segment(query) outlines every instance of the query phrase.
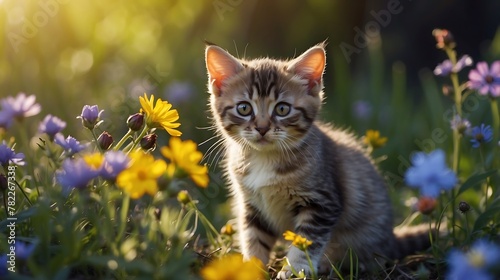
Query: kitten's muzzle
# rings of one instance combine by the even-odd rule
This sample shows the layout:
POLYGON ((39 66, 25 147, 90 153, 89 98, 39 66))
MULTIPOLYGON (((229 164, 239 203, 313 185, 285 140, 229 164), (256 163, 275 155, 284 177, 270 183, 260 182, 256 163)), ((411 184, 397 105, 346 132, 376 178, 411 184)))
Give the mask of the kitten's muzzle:
POLYGON ((263 127, 255 127, 255 130, 258 131, 261 136, 263 136, 270 130, 270 126, 267 126, 263 127))

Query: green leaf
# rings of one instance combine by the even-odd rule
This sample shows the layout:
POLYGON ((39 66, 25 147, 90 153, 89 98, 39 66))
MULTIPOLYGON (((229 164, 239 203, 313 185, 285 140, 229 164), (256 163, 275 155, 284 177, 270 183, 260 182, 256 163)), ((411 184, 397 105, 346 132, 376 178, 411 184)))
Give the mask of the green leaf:
POLYGON ((496 173, 497 173, 497 170, 491 170, 483 173, 477 174, 472 176, 465 181, 460 188, 457 195, 458 195, 471 188, 475 186, 487 178, 496 173))
POLYGON ((489 222, 493 220, 494 217, 500 213, 500 197, 499 197, 492 202, 483 213, 480 214, 476 220, 473 228, 473 232, 480 230, 486 226, 487 226, 489 222))

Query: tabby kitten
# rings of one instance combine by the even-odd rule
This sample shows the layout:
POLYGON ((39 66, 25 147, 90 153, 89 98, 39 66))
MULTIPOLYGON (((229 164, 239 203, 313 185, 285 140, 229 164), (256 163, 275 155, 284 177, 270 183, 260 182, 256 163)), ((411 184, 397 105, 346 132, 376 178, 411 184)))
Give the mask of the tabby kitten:
MULTIPOLYGON (((325 254, 333 262, 342 259, 349 248, 353 250, 361 264, 368 265, 378 256, 400 258, 413 251, 423 249, 429 244, 427 231, 415 231, 397 238, 392 229, 392 211, 385 183, 356 137, 349 133, 320 122, 317 118, 323 99, 323 74, 326 60, 324 45, 320 43, 293 60, 283 61, 267 58, 248 60, 237 59, 218 46, 210 45, 206 47, 206 63, 209 79, 210 104, 216 128, 224 140, 225 156, 225 167, 235 201, 234 209, 238 222, 239 241, 242 253, 246 259, 254 256, 267 263, 273 246, 286 230, 290 230, 312 241, 308 251, 316 270, 327 271, 330 266, 325 254)), ((293 268, 311 273, 304 252, 292 246, 287 255, 293 268)), ((291 275, 291 268, 286 266, 279 273, 278 278, 284 279, 291 275)))

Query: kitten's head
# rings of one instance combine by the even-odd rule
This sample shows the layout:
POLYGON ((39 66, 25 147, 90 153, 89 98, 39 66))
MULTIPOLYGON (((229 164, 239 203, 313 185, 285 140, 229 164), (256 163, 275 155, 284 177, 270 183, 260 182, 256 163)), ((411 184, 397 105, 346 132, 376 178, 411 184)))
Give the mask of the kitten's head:
POLYGON ((321 106, 323 94, 322 90, 323 86, 322 76, 324 71, 326 61, 324 45, 320 44, 311 48, 298 57, 289 61, 283 61, 266 58, 251 60, 241 60, 234 57, 218 46, 210 45, 206 47, 206 63, 209 79, 208 87, 211 94, 210 100, 211 108, 217 128, 225 137, 233 140, 238 143, 260 151, 282 150, 297 146, 307 134, 318 113, 321 106))

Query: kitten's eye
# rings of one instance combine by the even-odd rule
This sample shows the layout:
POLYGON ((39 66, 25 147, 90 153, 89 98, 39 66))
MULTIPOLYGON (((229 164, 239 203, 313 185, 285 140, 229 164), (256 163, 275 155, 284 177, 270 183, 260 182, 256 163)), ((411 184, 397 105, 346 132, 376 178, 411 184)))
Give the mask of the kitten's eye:
POLYGON ((275 111, 277 115, 283 117, 289 114, 291 109, 291 106, 289 104, 285 103, 281 102, 283 103, 278 103, 275 108, 275 111))
POLYGON ((252 106, 247 102, 242 102, 237 105, 237 112, 242 116, 247 116, 251 114, 252 112, 252 106))

